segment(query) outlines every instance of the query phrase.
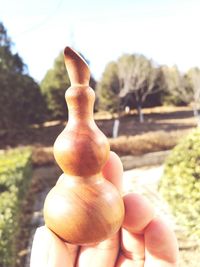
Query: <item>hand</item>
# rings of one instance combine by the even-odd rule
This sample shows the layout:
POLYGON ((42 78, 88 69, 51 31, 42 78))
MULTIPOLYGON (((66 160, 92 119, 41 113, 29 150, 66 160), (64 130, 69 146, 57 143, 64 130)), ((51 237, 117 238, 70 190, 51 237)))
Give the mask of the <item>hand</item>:
MULTIPOLYGON (((69 244, 64 242, 59 238, 45 226, 38 228, 34 237, 31 258, 31 267, 118 267, 173 267, 178 266, 177 260, 178 256, 178 247, 176 238, 174 233, 163 220, 155 217, 154 211, 148 200, 137 194, 131 193, 125 196, 124 195, 125 217, 123 224, 123 228, 116 234, 112 237, 98 244, 87 246, 78 246, 69 244)), ((121 191, 123 170, 121 162, 119 158, 115 153, 111 152, 110 157, 103 170, 103 176, 111 182, 121 191)))

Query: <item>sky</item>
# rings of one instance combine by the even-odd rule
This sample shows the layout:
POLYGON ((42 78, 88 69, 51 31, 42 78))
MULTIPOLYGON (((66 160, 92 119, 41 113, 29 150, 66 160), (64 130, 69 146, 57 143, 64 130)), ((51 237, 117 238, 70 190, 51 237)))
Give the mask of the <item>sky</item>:
POLYGON ((117 60, 123 53, 137 53, 145 55, 148 59, 153 59, 157 64, 170 66, 177 65, 181 72, 185 72, 190 68, 195 66, 200 67, 200 0, 82 0, 0 0, 0 19, 4 24, 14 44, 13 51, 19 53, 25 63, 28 65, 29 73, 36 81, 40 82, 44 77, 48 69, 52 68, 54 60, 58 55, 67 45, 72 47, 81 52, 90 63, 91 72, 96 79, 99 80, 105 68, 106 64, 113 60, 117 60))

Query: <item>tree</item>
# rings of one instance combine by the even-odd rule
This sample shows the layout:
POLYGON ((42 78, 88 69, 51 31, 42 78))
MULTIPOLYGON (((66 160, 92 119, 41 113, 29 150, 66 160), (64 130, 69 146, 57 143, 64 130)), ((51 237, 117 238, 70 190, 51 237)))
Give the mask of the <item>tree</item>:
POLYGON ((200 126, 200 69, 198 68, 191 68, 186 74, 185 76, 186 86, 185 86, 189 96, 189 100, 190 100, 193 107, 194 115, 197 118, 198 122, 198 126, 200 126))
POLYGON ((41 122, 45 117, 46 110, 45 107, 45 103, 41 95, 39 86, 32 78, 27 75, 23 75, 6 73, 0 73, 3 74, 3 80, 1 75, 0 78, 0 86, 1 96, 0 101, 1 127, 6 129, 15 128, 28 126, 29 124, 34 123, 41 122))
POLYGON ((2 22, 0 22, 0 47, 10 47, 11 40, 10 39, 7 34, 7 32, 2 22))
POLYGON ((116 62, 110 62, 106 67, 102 75, 102 77, 100 81, 97 85, 97 94, 99 101, 99 108, 105 110, 107 110, 111 112, 115 112, 118 111, 120 104, 119 91, 120 89, 119 84, 118 71, 118 67, 116 62))
POLYGON ((190 102, 188 92, 185 87, 185 82, 184 75, 182 75, 176 66, 171 67, 165 66, 163 66, 162 69, 164 77, 165 85, 165 93, 163 97, 163 102, 167 104, 180 105, 186 103, 190 102))
POLYGON ((143 103, 148 95, 155 93, 162 90, 163 81, 163 77, 162 72, 160 68, 154 66, 153 62, 148 59, 142 55, 132 55, 126 54, 119 58, 117 65, 118 65, 118 75, 120 83, 120 97, 133 96, 135 99, 139 116, 139 121, 142 122, 144 121, 142 110, 143 103))
POLYGON ((97 87, 101 107, 110 111, 118 111, 128 103, 130 107, 130 105, 136 105, 138 111, 139 117, 139 121, 143 122, 142 108, 145 102, 149 96, 155 94, 158 98, 158 92, 161 92, 164 88, 164 80, 163 73, 161 68, 154 65, 153 62, 141 55, 133 55, 127 54, 122 56, 115 62, 111 62, 107 65, 100 81, 97 87))
POLYGON ((70 86, 70 83, 66 68, 64 64, 64 60, 63 53, 60 53, 54 62, 53 68, 48 70, 44 78, 41 83, 41 90, 46 100, 47 105, 49 113, 49 116, 54 119, 62 118, 66 117, 67 112, 67 108, 65 100, 65 93, 66 89, 70 86))
POLYGON ((20 56, 17 54, 13 54, 11 50, 12 43, 3 24, 4 23, 0 23, 0 95, 1 93, 0 102, 0 118, 1 116, 0 124, 1 128, 10 128, 17 127, 26 126, 31 123, 38 122, 42 121, 45 113, 45 104, 42 97, 38 84, 27 74, 27 68, 20 56))
POLYGON ((167 99, 167 103, 177 104, 184 103, 188 104, 192 104, 194 115, 197 119, 198 121, 198 125, 200 125, 200 117, 199 113, 200 105, 200 69, 198 68, 191 68, 185 75, 181 74, 176 66, 170 68, 166 66, 162 68, 164 74, 166 86, 166 90, 167 92, 165 96, 165 102, 167 99))
POLYGON ((25 65, 20 57, 16 52, 16 54, 12 54, 11 49, 12 43, 10 38, 8 37, 7 32, 2 22, 0 22, 0 70, 8 71, 12 73, 24 73, 27 69, 25 65))
MULTIPOLYGON (((55 60, 52 68, 48 70, 44 78, 41 83, 41 90, 43 95, 44 95, 47 105, 49 113, 49 117, 52 119, 61 119, 66 118, 68 112, 67 109, 67 105, 65 99, 65 93, 68 87, 70 87, 70 82, 66 68, 64 62, 64 57, 63 52, 60 52, 56 59, 55 60)), ((93 77, 91 77, 90 84, 94 90, 94 88, 96 83, 93 77)))

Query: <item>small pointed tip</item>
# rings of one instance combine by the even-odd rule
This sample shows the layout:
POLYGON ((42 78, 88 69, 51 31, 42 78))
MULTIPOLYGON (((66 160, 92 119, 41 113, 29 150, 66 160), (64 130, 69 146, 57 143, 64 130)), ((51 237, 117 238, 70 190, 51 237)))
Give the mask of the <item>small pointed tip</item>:
POLYGON ((77 52, 70 47, 68 46, 66 46, 64 50, 64 55, 67 57, 72 57, 73 59, 74 55, 75 53, 78 57, 79 56, 77 52))
POLYGON ((71 51, 73 50, 68 46, 66 46, 64 50, 64 54, 67 54, 71 51))
POLYGON ((68 46, 64 49, 64 53, 65 63, 68 73, 71 83, 71 85, 89 85, 90 75, 90 71, 88 65, 85 61, 78 53, 68 46))

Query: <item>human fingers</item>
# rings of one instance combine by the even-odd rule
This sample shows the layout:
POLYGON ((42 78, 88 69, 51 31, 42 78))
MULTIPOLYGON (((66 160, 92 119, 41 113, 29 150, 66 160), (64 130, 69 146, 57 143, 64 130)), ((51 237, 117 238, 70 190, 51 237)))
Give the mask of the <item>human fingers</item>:
POLYGON ((105 267, 105 266, 114 267, 115 265, 118 254, 119 248, 119 233, 116 233, 115 235, 104 241, 98 244, 94 245, 86 246, 82 246, 79 255, 77 262, 77 267, 105 267))
POLYGON ((30 267, 73 267, 72 261, 70 255, 70 253, 67 247, 64 242, 63 242, 45 226, 42 226, 36 230, 34 237, 31 254, 30 267))
POLYGON ((145 229, 144 232, 144 239, 146 251, 146 262, 147 266, 164 267, 174 267, 178 266, 178 245, 176 237, 174 232, 164 220, 160 218, 154 218, 145 229))
POLYGON ((117 267, 125 267, 132 266, 143 267, 144 263, 145 255, 145 250, 144 235, 143 235, 145 227, 149 224, 154 217, 154 212, 153 208, 147 200, 146 198, 138 194, 130 193, 125 196, 124 195, 125 215, 121 238, 121 249, 117 264, 117 267))
POLYGON ((144 196, 134 193, 129 193, 123 197, 125 208, 125 215, 123 225, 124 228, 132 233, 139 234, 143 234, 144 230, 144 229, 148 224, 155 216, 155 212, 153 207, 149 201, 144 196))
POLYGON ((114 184, 117 189, 121 192, 122 188, 122 184, 123 170, 122 162, 121 161, 117 154, 111 151, 110 154, 108 161, 107 161, 102 170, 102 175, 103 173, 104 178, 111 182, 113 184, 114 184))

